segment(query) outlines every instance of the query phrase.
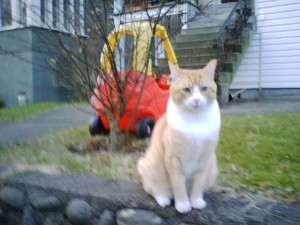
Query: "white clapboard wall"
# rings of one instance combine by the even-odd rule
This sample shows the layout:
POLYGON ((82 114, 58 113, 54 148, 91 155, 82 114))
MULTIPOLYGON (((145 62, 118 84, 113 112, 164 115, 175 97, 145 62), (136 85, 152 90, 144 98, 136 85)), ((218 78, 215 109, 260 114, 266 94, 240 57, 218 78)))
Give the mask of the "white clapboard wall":
POLYGON ((253 32, 253 36, 251 38, 249 47, 247 49, 231 85, 230 89, 277 88, 300 88, 300 0, 255 0, 255 11, 257 23, 257 30, 253 32))

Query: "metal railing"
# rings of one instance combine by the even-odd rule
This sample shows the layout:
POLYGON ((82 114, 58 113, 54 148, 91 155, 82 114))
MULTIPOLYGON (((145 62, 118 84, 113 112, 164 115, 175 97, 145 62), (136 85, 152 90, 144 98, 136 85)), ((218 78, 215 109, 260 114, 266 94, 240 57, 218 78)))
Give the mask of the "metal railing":
POLYGON ((125 0, 124 3, 129 6, 134 6, 151 5, 153 6, 161 4, 163 2, 164 4, 173 3, 180 3, 189 2, 194 4, 198 4, 198 0, 163 0, 165 1, 157 0, 125 0))
POLYGON ((238 0, 236 4, 220 29, 214 36, 214 42, 213 46, 216 50, 216 56, 218 60, 218 67, 216 73, 216 80, 218 80, 218 73, 223 71, 224 64, 231 53, 235 51, 235 47, 239 40, 241 39, 244 28, 247 26, 247 21, 249 17, 253 13, 249 5, 253 0, 238 0))
POLYGON ((193 21, 199 14, 201 10, 198 6, 193 3, 193 1, 185 0, 180 0, 182 1, 177 1, 175 5, 175 3, 166 4, 166 7, 172 7, 169 13, 162 16, 162 18, 160 22, 167 30, 168 34, 171 39, 175 37, 181 30, 183 26, 189 22, 193 21))
POLYGON ((123 11, 113 15, 120 17, 121 23, 126 23, 134 21, 150 20, 154 20, 161 24, 165 26, 167 30, 170 37, 175 36, 181 29, 183 25, 192 20, 197 16, 200 10, 197 4, 197 0, 172 0, 174 1, 166 0, 163 2, 151 0, 142 1, 140 0, 126 0, 123 9, 123 11))

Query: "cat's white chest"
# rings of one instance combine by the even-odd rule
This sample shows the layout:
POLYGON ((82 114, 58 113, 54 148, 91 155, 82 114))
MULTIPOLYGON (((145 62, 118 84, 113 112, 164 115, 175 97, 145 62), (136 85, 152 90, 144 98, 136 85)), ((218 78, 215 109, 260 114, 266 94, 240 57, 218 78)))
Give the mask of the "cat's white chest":
POLYGON ((184 172, 187 177, 189 177, 197 170, 204 167, 205 166, 207 161, 211 156, 215 150, 218 140, 218 133, 216 130, 215 132, 209 133, 204 133, 200 135, 196 134, 194 135, 190 134, 185 140, 184 146, 184 150, 181 155, 181 160, 184 172))
POLYGON ((220 118, 220 113, 217 101, 208 106, 205 110, 197 112, 189 112, 182 110, 178 109, 171 100, 168 104, 167 115, 167 119, 169 126, 179 132, 182 137, 180 145, 184 148, 181 160, 182 160, 183 168, 186 175, 189 176, 197 169, 201 167, 212 153, 214 151, 218 141, 220 126, 221 125, 220 118))
POLYGON ((215 101, 202 110, 196 111, 189 111, 181 109, 176 106, 170 98, 168 103, 167 114, 167 120, 169 125, 174 129, 181 132, 189 134, 193 134, 193 136, 198 134, 202 136, 211 133, 218 132, 221 124, 219 107, 217 101, 215 101))

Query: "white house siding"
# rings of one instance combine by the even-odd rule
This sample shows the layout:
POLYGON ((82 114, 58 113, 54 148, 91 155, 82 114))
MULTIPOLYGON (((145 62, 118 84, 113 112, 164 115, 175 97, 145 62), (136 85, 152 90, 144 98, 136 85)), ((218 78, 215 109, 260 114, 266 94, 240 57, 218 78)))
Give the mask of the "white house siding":
POLYGON ((255 5, 257 24, 257 29, 253 34, 248 48, 241 62, 231 86, 231 89, 240 89, 244 88, 248 89, 259 88, 300 88, 300 0, 256 0, 255 5))

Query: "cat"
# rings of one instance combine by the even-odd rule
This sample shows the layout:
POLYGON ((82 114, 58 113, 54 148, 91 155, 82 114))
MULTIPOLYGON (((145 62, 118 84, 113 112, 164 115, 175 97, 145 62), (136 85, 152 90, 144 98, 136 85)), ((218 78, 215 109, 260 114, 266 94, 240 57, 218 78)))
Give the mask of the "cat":
POLYGON ((169 206, 174 197, 176 210, 181 213, 189 212, 193 208, 198 209, 202 209, 206 207, 206 203, 203 197, 203 192, 208 188, 212 186, 217 175, 217 161, 215 152, 218 142, 221 123, 220 111, 216 97, 217 87, 214 78, 217 60, 213 59, 203 69, 182 69, 169 63, 171 73, 172 81, 170 88, 170 96, 167 105, 166 113, 158 120, 154 128, 149 146, 144 156, 139 159, 137 163, 137 170, 141 177, 144 190, 155 198, 158 204, 163 207, 169 206))

